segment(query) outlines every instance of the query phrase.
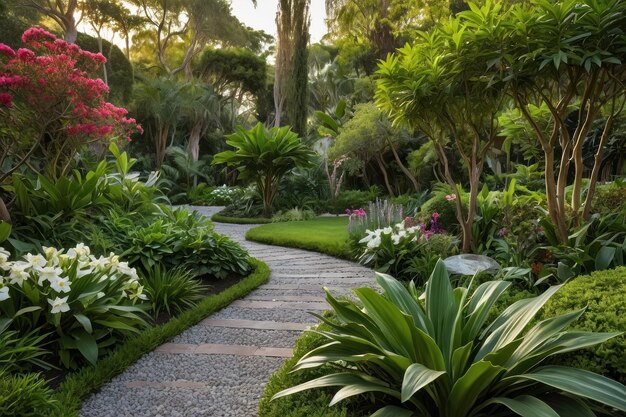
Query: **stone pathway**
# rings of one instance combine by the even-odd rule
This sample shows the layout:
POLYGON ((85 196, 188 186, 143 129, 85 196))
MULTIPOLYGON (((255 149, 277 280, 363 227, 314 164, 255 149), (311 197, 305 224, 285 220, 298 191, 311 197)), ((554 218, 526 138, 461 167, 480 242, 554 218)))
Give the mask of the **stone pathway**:
MULTIPOLYGON (((266 262, 272 270, 269 282, 242 299, 217 312, 142 358, 84 402, 80 415, 87 417, 256 417, 258 413, 258 402, 268 379, 291 355, 294 342, 308 326, 316 324, 316 319, 308 313, 327 309, 322 286, 329 287, 334 294, 347 295, 355 287, 373 284, 373 272, 357 264, 309 251, 271 246, 245 241, 245 231, 254 226, 215 223, 216 231, 229 236, 243 244, 253 256, 266 262)), ((208 207, 196 207, 202 214, 211 215, 218 209, 208 207)))

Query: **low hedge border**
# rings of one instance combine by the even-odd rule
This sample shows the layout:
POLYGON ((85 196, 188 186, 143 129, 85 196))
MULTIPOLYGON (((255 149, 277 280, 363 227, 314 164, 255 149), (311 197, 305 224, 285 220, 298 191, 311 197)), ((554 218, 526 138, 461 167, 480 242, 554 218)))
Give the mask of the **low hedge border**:
POLYGON ((272 220, 267 218, 244 218, 232 217, 221 215, 219 212, 214 214, 210 219, 214 222, 222 223, 241 224, 265 224, 272 223, 272 220))
POLYGON ((145 354, 153 350, 211 314, 227 306, 233 301, 246 295, 268 281, 270 273, 269 267, 263 262, 253 258, 252 263, 255 269, 250 275, 231 287, 217 294, 207 297, 192 309, 184 312, 162 325, 151 328, 131 338, 94 366, 86 368, 68 376, 55 392, 54 398, 59 401, 60 409, 52 413, 51 417, 69 417, 78 416, 83 399, 100 388, 114 377, 122 372, 145 354))

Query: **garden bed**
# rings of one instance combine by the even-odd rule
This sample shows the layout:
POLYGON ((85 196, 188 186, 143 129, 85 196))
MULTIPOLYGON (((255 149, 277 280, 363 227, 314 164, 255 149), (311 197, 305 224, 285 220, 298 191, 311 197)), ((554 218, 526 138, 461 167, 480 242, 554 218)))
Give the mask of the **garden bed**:
POLYGON ((239 224, 267 224, 272 223, 272 220, 267 218, 248 218, 232 217, 221 215, 220 213, 216 213, 210 218, 214 222, 222 223, 239 224))

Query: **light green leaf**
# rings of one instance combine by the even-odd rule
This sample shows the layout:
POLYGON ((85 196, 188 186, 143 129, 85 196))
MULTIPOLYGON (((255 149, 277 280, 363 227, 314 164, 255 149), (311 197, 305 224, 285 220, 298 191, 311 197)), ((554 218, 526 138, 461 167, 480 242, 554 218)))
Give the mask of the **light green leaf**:
POLYGON ((559 366, 548 366, 531 373, 520 375, 517 378, 533 380, 550 386, 572 394, 590 399, 626 412, 626 386, 603 376, 584 370, 559 366))
POLYGON ((490 401, 490 402, 502 404, 510 409, 510 410, 523 417, 561 417, 549 405, 535 397, 527 395, 522 395, 513 399, 501 397, 497 397, 490 401))
POLYGON ((417 363, 412 365, 406 370, 402 384, 401 401, 405 402, 411 398, 415 393, 435 380, 446 373, 445 371, 436 371, 428 368, 420 364, 417 363))
POLYGON ((395 406, 385 406, 369 416, 372 417, 411 417, 414 415, 413 411, 402 408, 395 406))

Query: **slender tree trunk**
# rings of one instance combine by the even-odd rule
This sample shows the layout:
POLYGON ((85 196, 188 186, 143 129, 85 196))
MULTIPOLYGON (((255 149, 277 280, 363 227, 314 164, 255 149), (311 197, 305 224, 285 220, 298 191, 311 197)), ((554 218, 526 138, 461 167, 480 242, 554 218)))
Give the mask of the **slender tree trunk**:
POLYGON ((399 166, 402 171, 405 175, 411 182, 415 191, 419 191, 419 185, 416 179, 408 169, 403 163, 400 158, 394 146, 390 143, 389 144, 390 146, 395 159, 399 166))
POLYGON ((383 176, 386 187, 390 196, 394 198, 395 195, 389 181, 388 174, 383 160, 381 155, 377 154, 375 158, 377 162, 383 176))
POLYGON ((607 141, 614 121, 614 113, 607 118, 601 138, 595 155, 593 168, 590 176, 590 180, 587 193, 583 207, 583 211, 582 215, 585 220, 589 218, 592 202, 595 192, 600 170, 602 163, 604 150, 603 148, 607 141))
POLYGON ((199 145, 203 128, 203 124, 202 121, 197 121, 192 127, 189 138, 188 143, 188 150, 191 155, 194 162, 197 162, 199 158, 199 145))

